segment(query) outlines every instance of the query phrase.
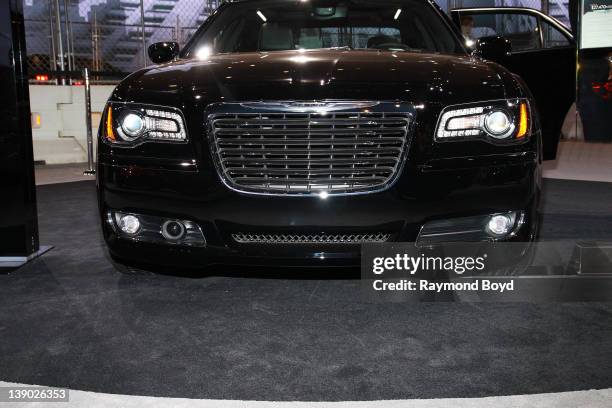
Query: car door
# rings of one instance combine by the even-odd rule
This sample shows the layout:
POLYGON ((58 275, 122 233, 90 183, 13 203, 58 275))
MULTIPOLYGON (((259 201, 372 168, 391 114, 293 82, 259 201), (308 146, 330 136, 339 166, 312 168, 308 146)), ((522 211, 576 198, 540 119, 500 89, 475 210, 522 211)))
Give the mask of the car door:
POLYGON ((562 24, 537 10, 525 8, 476 8, 456 9, 451 11, 452 18, 462 32, 468 47, 473 47, 479 37, 503 36, 511 42, 512 52, 496 61, 523 78, 534 96, 541 120, 543 136, 543 154, 545 161, 555 158, 563 121, 571 105, 575 101, 576 55, 576 44, 572 35, 562 24))

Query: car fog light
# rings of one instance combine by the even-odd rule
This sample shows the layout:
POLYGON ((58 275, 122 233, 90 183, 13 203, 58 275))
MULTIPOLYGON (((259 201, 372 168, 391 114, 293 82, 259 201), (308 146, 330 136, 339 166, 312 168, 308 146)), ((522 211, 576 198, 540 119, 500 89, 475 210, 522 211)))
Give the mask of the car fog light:
POLYGON ((511 130, 512 126, 512 122, 509 116, 505 112, 498 110, 490 112, 486 115, 484 123, 487 131, 494 137, 498 138, 502 138, 506 137, 511 130))
POLYGON ((185 234, 185 226, 179 221, 170 220, 165 222, 162 226, 162 234, 166 239, 171 240, 178 240, 182 238, 185 234))
POLYGON ((124 233, 132 235, 136 234, 140 229, 140 221, 136 216, 127 214, 129 215, 122 215, 119 220, 119 227, 124 233))
POLYGON ((495 215, 491 216, 487 224, 487 231, 492 235, 498 237, 507 235, 512 229, 514 225, 514 214, 502 214, 500 215, 495 215))

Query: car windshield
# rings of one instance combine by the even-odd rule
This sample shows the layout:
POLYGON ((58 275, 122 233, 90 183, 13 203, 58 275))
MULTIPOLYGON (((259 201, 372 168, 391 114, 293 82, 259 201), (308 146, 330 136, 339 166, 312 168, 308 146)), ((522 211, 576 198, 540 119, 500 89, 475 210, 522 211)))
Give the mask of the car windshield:
POLYGON ((211 22, 198 31, 184 53, 187 58, 198 54, 278 51, 346 47, 354 49, 369 49, 440 53, 464 53, 463 49, 449 27, 428 2, 420 0, 383 1, 379 0, 319 0, 301 1, 281 0, 234 2, 220 9, 211 22))

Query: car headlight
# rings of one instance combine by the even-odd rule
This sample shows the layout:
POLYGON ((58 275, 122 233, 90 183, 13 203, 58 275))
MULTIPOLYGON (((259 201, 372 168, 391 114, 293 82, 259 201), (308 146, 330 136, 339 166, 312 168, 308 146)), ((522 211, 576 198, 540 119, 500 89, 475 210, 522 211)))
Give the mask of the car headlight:
POLYGON ((145 119, 140 114, 129 112, 120 120, 120 128, 122 131, 122 138, 126 140, 132 140, 140 136, 144 133, 145 129, 145 119))
POLYGON ((136 145, 148 141, 181 142, 185 142, 187 138, 184 119, 179 111, 173 108, 125 104, 115 104, 111 103, 106 107, 103 130, 105 140, 111 143, 130 146, 136 145))
POLYGON ((459 106, 451 106, 444 109, 441 114, 438 123, 435 136, 438 141, 482 138, 494 141, 510 141, 524 138, 528 134, 531 123, 529 106, 528 101, 521 99, 485 102, 459 106))

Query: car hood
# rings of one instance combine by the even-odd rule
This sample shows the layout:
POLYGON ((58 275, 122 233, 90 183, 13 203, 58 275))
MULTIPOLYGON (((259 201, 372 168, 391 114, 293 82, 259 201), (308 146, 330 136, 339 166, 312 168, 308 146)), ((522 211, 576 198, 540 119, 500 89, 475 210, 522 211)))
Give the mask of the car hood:
POLYGON ((112 97, 117 100, 174 105, 180 107, 191 100, 198 105, 222 101, 270 100, 356 99, 397 100, 410 101, 415 103, 442 102, 446 105, 468 101, 498 99, 506 97, 509 80, 507 71, 498 66, 467 55, 458 56, 422 53, 367 50, 326 50, 290 51, 258 53, 241 53, 214 55, 202 60, 197 59, 183 60, 169 64, 152 67, 134 73, 120 84, 112 97))

